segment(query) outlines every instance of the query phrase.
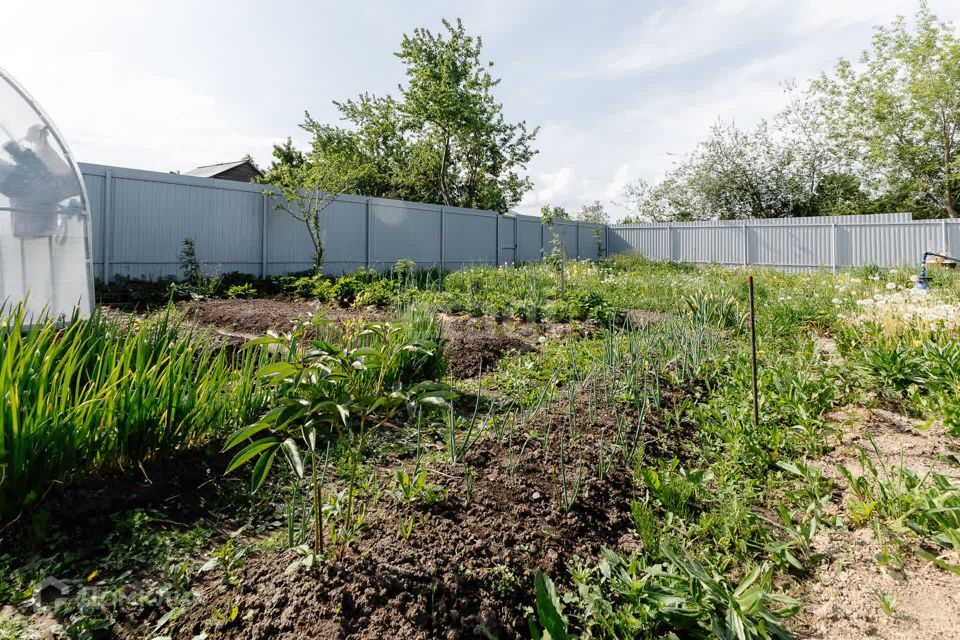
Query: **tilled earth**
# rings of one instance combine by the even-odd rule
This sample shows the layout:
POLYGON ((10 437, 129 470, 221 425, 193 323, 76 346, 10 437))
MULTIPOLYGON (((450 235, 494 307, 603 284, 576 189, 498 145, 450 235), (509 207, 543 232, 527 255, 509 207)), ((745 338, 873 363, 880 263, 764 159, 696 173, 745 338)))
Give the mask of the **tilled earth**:
MULTIPOLYGON (((182 302, 176 307, 188 321, 213 330, 220 338, 233 346, 238 346, 247 339, 263 334, 268 330, 285 331, 290 329, 295 318, 320 313, 335 323, 359 319, 371 322, 387 321, 391 316, 390 310, 376 307, 346 308, 288 297, 276 297, 245 300, 209 300, 182 302)), ((513 321, 497 322, 488 317, 476 317, 440 314, 446 344, 444 348, 448 363, 448 375, 454 379, 471 378, 488 371, 503 357, 512 352, 530 352, 537 348, 541 337, 548 338, 582 337, 597 331, 594 325, 578 322, 566 324, 546 323, 535 324, 513 321)))
MULTIPOLYGON (((566 512, 559 497, 559 440, 568 420, 565 401, 553 405, 542 417, 539 427, 551 426, 555 436, 545 460, 541 441, 505 443, 486 438, 465 456, 475 478, 468 487, 463 464, 444 463, 431 469, 431 482, 442 482, 449 490, 444 500, 410 507, 385 496, 370 507, 362 536, 345 554, 310 572, 302 568, 290 573, 285 570, 298 557, 292 552, 261 555, 248 560, 238 587, 226 592, 208 586, 169 632, 175 640, 189 639, 202 632, 245 640, 276 638, 425 638, 522 637, 528 635, 528 607, 532 604, 533 576, 538 568, 562 580, 569 564, 581 559, 593 563, 604 546, 627 554, 640 546, 630 519, 630 503, 637 491, 633 474, 622 465, 613 464, 603 481, 597 475, 601 450, 608 456, 615 419, 611 411, 599 410, 583 433, 564 443, 568 490, 581 464, 584 479, 575 505, 566 512), (238 608, 237 620, 210 622, 213 609, 225 610, 231 603, 238 608), (401 538, 400 529, 413 515, 415 524, 408 540, 401 538)), ((679 430, 648 454, 684 456, 688 435, 679 430)), ((649 438, 661 426, 649 415, 642 431, 649 438)))

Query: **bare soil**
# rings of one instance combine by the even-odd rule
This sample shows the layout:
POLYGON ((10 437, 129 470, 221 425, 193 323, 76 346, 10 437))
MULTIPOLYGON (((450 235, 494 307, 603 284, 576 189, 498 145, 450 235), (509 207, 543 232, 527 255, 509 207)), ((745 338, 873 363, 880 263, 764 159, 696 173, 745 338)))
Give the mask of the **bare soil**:
MULTIPOLYGON (((825 556, 809 588, 800 629, 809 637, 821 640, 900 639, 952 639, 960 636, 960 576, 950 573, 922 560, 909 548, 901 550, 888 541, 878 540, 871 526, 857 529, 850 525, 851 529, 825 529, 814 540, 814 551, 825 556), (876 559, 885 547, 892 553, 901 553, 904 561, 901 569, 880 565, 876 559), (880 594, 897 602, 893 615, 886 615, 880 603, 880 594)), ((874 464, 901 465, 918 473, 931 470, 956 476, 956 455, 944 430, 940 425, 927 425, 883 409, 846 409, 833 414, 833 419, 845 426, 839 446, 819 462, 826 476, 833 480, 838 498, 831 507, 849 523, 847 507, 849 489, 836 467, 843 465, 855 475, 862 474, 860 455, 864 451, 874 464)), ((958 563, 955 552, 944 560, 958 563)))
MULTIPOLYGON (((439 314, 446 340, 445 351, 448 362, 448 373, 452 379, 472 378, 484 371, 490 371, 501 358, 512 352, 526 353, 536 349, 542 339, 557 339, 587 336, 597 331, 596 327, 590 323, 576 322, 559 324, 546 322, 536 324, 514 321, 498 322, 491 318, 444 314, 439 314)), ((244 341, 262 334, 268 330, 283 331, 290 329, 295 318, 320 313, 337 324, 358 319, 369 321, 384 321, 391 316, 390 310, 376 307, 347 308, 289 297, 275 297, 244 300, 204 300, 179 303, 177 308, 187 320, 212 330, 219 339, 232 346, 239 346, 244 341)))
MULTIPOLYGON (((583 482, 577 502, 569 511, 563 510, 558 487, 559 441, 553 441, 545 463, 540 443, 498 443, 491 438, 482 441, 467 453, 467 462, 474 475, 471 489, 465 479, 467 466, 443 462, 431 469, 431 482, 442 482, 450 491, 444 499, 429 505, 403 506, 386 495, 370 508, 362 536, 347 552, 311 573, 302 568, 289 574, 285 570, 296 557, 292 552, 260 555, 247 561, 239 586, 225 593, 210 585, 168 632, 176 640, 190 638, 204 630, 242 640, 277 638, 348 638, 360 640, 387 638, 477 638, 489 633, 502 639, 528 636, 527 607, 532 604, 533 575, 538 568, 557 578, 564 576, 568 565, 578 559, 594 562, 603 546, 629 554, 641 545, 630 520, 630 502, 636 491, 633 474, 615 463, 602 481, 596 473, 600 454, 611 441, 616 417, 602 409, 580 437, 564 443, 569 488, 577 468, 583 464, 583 482), (240 608, 236 621, 211 623, 211 611, 225 608, 230 602, 240 608), (409 540, 403 540, 399 530, 413 515, 415 524, 409 540)), ((658 445, 648 455, 684 455, 684 449, 691 445, 690 430, 676 429, 657 438, 649 437, 663 428, 656 417, 648 416, 643 432, 658 445)), ((550 425, 554 434, 562 434, 567 424, 566 400, 553 405, 540 421, 540 429, 550 425)), ((587 406, 578 406, 581 415, 587 415, 587 406)))

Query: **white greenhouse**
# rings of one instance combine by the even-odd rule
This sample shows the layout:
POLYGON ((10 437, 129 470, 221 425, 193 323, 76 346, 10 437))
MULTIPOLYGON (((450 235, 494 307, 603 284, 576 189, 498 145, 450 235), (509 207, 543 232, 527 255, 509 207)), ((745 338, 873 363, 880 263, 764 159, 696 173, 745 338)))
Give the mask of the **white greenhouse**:
POLYGON ((7 308, 22 303, 26 305, 26 317, 35 319, 43 313, 53 318, 70 317, 77 309, 82 317, 90 316, 93 303, 93 287, 90 257, 90 208, 80 171, 63 138, 41 108, 11 76, 0 67, 0 304, 7 308))

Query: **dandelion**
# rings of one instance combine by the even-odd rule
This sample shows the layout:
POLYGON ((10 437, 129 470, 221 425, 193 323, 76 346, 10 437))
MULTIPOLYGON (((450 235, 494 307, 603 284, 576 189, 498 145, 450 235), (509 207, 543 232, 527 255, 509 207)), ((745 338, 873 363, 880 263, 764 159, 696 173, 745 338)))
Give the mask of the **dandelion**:
POLYGON ((886 285, 886 289, 891 290, 898 288, 896 284, 892 282, 888 282, 886 285))
POLYGON ((831 302, 835 305, 839 305, 841 302, 841 300, 837 298, 833 298, 831 302))
POLYGON ((912 274, 909 279, 913 282, 916 283, 919 281, 919 276, 915 274, 912 274))

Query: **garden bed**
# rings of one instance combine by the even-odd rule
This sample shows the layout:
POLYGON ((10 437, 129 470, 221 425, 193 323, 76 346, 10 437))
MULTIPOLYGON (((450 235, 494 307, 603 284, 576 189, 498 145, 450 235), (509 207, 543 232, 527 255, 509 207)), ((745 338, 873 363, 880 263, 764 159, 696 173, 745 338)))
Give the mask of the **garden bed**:
MULTIPOLYGON (((234 346, 268 331, 290 331, 294 320, 312 314, 320 314, 336 324, 361 321, 374 322, 388 321, 395 316, 391 309, 371 306, 346 308, 333 304, 306 300, 285 296, 269 298, 189 301, 177 303, 177 309, 186 320, 212 330, 225 341, 234 346)), ((528 353, 539 347, 542 339, 584 338, 597 332, 596 325, 584 322, 556 323, 551 322, 531 323, 509 320, 499 322, 490 317, 447 314, 439 314, 445 343, 444 348, 448 363, 448 372, 452 379, 472 378, 484 371, 489 372, 502 357, 511 352, 528 353)), ((659 317, 655 314, 644 315, 643 319, 659 317)))
MULTIPOLYGON (((559 575, 572 561, 596 562, 603 547, 629 554, 642 546, 630 516, 630 502, 638 496, 632 473, 615 465, 603 482, 588 474, 578 499, 568 510, 561 507, 556 485, 557 452, 544 460, 537 447, 489 439, 470 449, 463 464, 441 463, 431 467, 431 477, 442 479, 447 489, 444 499, 424 505, 401 505, 386 495, 369 505, 365 532, 357 543, 314 573, 286 571, 298 556, 291 552, 262 554, 247 561, 237 588, 225 591, 209 582, 170 633, 174 640, 192 638, 203 632, 245 640, 276 638, 434 638, 517 637, 528 633, 526 588, 537 570, 559 575), (235 605, 244 621, 211 621, 211 610, 224 611, 235 605), (414 524, 407 540, 400 533, 413 516, 414 524)), ((594 420, 580 436, 566 444, 567 465, 576 460, 593 469, 612 451, 609 438, 615 429, 615 416, 607 411, 597 411, 594 420)), ((676 429, 665 433, 661 416, 647 415, 642 437, 658 445, 649 449, 650 460, 689 455, 691 433, 676 429)), ((555 401, 530 428, 561 433, 569 416, 566 399, 555 401)), ((585 414, 589 400, 586 390, 577 391, 577 409, 585 414)), ((671 393, 666 411, 684 395, 671 393)), ((393 467, 388 464, 377 477, 390 478, 393 467)), ((397 460, 395 464, 410 467, 409 461, 397 460)))

